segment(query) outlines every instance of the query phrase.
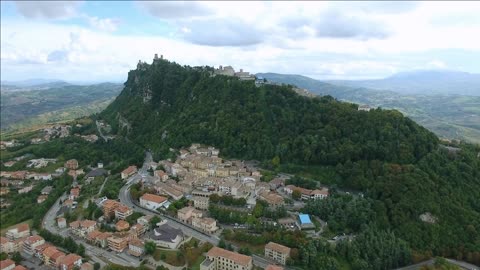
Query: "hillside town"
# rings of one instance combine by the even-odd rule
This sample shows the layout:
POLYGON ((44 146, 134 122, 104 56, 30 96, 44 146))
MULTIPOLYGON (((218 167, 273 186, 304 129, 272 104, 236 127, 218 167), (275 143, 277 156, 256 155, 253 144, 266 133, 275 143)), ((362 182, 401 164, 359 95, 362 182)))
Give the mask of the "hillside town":
MULTIPOLYGON (((95 263, 106 264, 104 260, 89 251, 95 250, 104 257, 121 264, 132 260, 137 264, 146 258, 148 263, 156 263, 146 249, 150 242, 156 249, 177 250, 199 238, 202 248, 207 248, 204 261, 199 264, 200 269, 223 269, 226 262, 232 267, 242 269, 252 269, 257 263, 266 269, 282 269, 279 265, 285 266, 290 255, 290 248, 273 242, 265 246, 261 260, 223 247, 211 247, 211 243, 217 244, 225 229, 234 227, 238 229, 246 228, 247 224, 220 222, 211 211, 213 206, 251 214, 260 200, 271 209, 291 209, 276 224, 288 230, 316 230, 309 215, 295 212, 302 201, 324 199, 330 194, 327 187, 311 190, 284 183, 290 176, 280 176, 268 182, 263 181, 263 175, 256 162, 223 159, 218 148, 194 143, 189 147, 178 150, 176 160, 167 159, 156 162, 148 158, 141 168, 131 164, 117 175, 124 183, 125 192, 120 191, 119 200, 95 196, 85 198, 94 183, 109 176, 110 172, 104 169, 104 163, 98 163, 96 167, 83 166, 75 159, 67 160, 60 164, 61 160, 54 158, 33 158, 30 154, 14 159, 23 162, 26 170, 2 171, 2 196, 16 190, 20 194, 32 192, 38 184, 55 181, 64 174, 75 179, 68 191, 54 204, 45 217, 44 225, 48 232, 73 240, 85 247, 90 255, 70 253, 62 246, 57 246, 34 231, 30 231, 28 224, 20 224, 8 230, 2 240, 1 252, 8 254, 21 253, 26 267, 39 262, 49 269, 89 269, 95 263), (88 204, 92 204, 101 211, 101 215, 94 219, 78 217, 72 220, 72 215, 88 204), (296 203, 292 203, 295 191, 302 195, 296 203), (42 170, 46 168, 54 171, 39 173, 31 170, 42 170), (236 206, 224 204, 230 200, 237 202, 236 206), (140 193, 134 194, 133 187, 140 193)), ((47 200, 54 189, 53 185, 43 185, 36 201, 40 205, 47 200)), ((272 224, 273 220, 261 219, 266 224, 272 224)), ((8 202, 1 199, 5 207, 9 207, 8 202)), ((1 264, 11 265, 9 260, 1 264)), ((24 266, 12 264, 19 269, 24 266)))

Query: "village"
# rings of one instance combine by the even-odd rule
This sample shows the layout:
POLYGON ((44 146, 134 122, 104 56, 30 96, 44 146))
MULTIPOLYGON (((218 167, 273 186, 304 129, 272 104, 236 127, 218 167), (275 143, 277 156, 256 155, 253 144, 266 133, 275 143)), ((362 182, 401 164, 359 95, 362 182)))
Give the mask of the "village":
MULTIPOLYGON (((194 143, 189 148, 179 149, 176 160, 146 161, 141 169, 132 164, 120 172, 119 176, 125 184, 125 196, 119 195, 120 200, 97 197, 100 192, 93 194, 89 190, 94 183, 106 181, 110 174, 100 162, 96 167, 81 167, 76 159, 66 161, 51 173, 42 173, 27 171, 2 171, 2 194, 8 194, 11 188, 19 193, 29 193, 37 182, 50 182, 65 173, 75 179, 69 190, 57 201, 44 218, 43 226, 53 234, 72 239, 86 247, 86 255, 68 254, 65 249, 55 246, 38 234, 15 234, 15 230, 22 230, 29 224, 20 224, 8 231, 2 239, 1 251, 9 254, 20 252, 32 264, 38 260, 45 269, 72 269, 77 266, 83 269, 91 269, 96 262, 126 264, 138 265, 143 260, 152 265, 160 263, 168 267, 168 263, 155 261, 153 254, 159 250, 178 250, 195 241, 206 252, 204 261, 200 263, 200 269, 225 269, 222 263, 226 260, 232 267, 237 265, 241 269, 252 269, 261 260, 260 267, 268 269, 283 269, 289 257, 290 248, 273 242, 266 245, 262 259, 212 245, 218 244, 224 229, 247 229, 247 223, 221 223, 210 213, 210 205, 251 214, 257 203, 267 204, 269 209, 289 208, 288 215, 276 221, 262 220, 288 230, 316 230, 310 215, 297 212, 306 200, 324 199, 330 194, 327 187, 312 190, 285 184, 289 176, 283 175, 266 182, 262 181, 262 173, 256 162, 221 159, 219 149, 194 143), (80 205, 84 206, 93 204, 102 212, 94 219, 71 216, 80 205), (223 204, 223 202, 234 201, 236 205, 223 204)), ((58 160, 49 158, 31 158, 27 155, 19 158, 25 159, 26 169, 41 169, 53 164, 58 164, 58 160)), ((47 199, 53 188, 47 184, 42 190, 36 201, 40 204, 47 199)))

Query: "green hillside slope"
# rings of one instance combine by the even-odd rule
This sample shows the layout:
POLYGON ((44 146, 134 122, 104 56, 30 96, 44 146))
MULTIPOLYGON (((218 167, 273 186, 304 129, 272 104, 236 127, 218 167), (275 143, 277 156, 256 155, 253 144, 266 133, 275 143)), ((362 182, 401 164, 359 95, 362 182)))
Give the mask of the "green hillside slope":
MULTIPOLYGON (((167 153, 170 147, 177 148, 196 142, 217 146, 228 157, 260 160, 272 169, 293 168, 299 173, 306 171, 316 180, 343 188, 361 191, 368 202, 361 205, 354 204, 337 213, 332 211, 318 212, 321 206, 309 206, 304 210, 318 215, 330 223, 343 224, 337 219, 356 220, 361 224, 338 226, 337 231, 361 233, 363 239, 371 244, 383 242, 378 237, 387 239, 391 245, 405 245, 404 241, 397 241, 395 236, 404 240, 414 256, 442 255, 473 261, 480 255, 480 169, 479 148, 468 144, 458 146, 461 150, 454 153, 439 145, 436 135, 396 111, 378 109, 367 112, 357 110, 357 105, 337 101, 331 97, 309 98, 297 95, 287 86, 265 85, 257 88, 253 82, 241 81, 234 77, 211 76, 211 68, 181 66, 164 60, 159 60, 151 65, 143 63, 129 73, 125 88, 100 116, 111 124, 114 132, 153 150, 157 157, 167 153), (421 221, 419 216, 428 212, 436 218, 435 224, 421 221), (373 230, 387 233, 369 233, 373 230)), ((366 254, 364 267, 357 269, 380 269, 406 262, 403 252, 395 263, 373 266, 375 257, 366 254)), ((361 251, 363 243, 356 247, 361 251)))

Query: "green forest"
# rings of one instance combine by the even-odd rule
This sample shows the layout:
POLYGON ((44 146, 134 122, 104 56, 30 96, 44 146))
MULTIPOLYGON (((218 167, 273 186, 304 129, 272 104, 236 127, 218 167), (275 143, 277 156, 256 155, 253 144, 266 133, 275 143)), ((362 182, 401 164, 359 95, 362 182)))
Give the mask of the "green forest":
POLYGON ((241 81, 234 77, 212 76, 212 68, 183 66, 160 59, 151 65, 142 62, 136 70, 130 71, 123 91, 99 117, 112 124, 113 132, 152 150, 157 159, 173 148, 185 147, 195 142, 216 146, 225 157, 260 160, 274 170, 286 166, 301 168, 317 168, 330 174, 310 174, 314 180, 331 184, 338 188, 362 192, 363 197, 335 195, 323 201, 309 203, 305 210, 327 221, 335 232, 353 233, 357 235, 353 242, 338 245, 334 253, 317 242, 303 248, 310 251, 301 260, 304 267, 320 264, 336 266, 336 256, 342 255, 354 269, 386 269, 438 255, 480 264, 480 147, 468 144, 454 145, 459 149, 452 151, 440 144, 438 138, 432 133, 397 111, 378 109, 367 112, 357 110, 358 105, 340 102, 329 96, 310 98, 299 96, 288 86, 265 85, 258 87, 251 81, 241 81), (435 217, 435 222, 422 222, 419 216, 427 212, 435 217), (375 259, 378 250, 392 250, 375 259))

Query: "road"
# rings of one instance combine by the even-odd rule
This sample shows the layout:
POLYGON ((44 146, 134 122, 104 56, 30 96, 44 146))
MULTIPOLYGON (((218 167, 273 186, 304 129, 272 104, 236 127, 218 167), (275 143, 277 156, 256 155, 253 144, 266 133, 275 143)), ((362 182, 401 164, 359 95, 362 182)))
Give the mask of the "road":
MULTIPOLYGON (((146 152, 146 156, 145 161, 141 169, 134 175, 129 178, 126 183, 121 189, 119 195, 120 202, 124 204, 138 212, 140 212, 146 215, 157 215, 163 219, 168 220, 168 224, 173 227, 181 230, 185 235, 189 235, 200 240, 201 241, 208 242, 216 246, 218 245, 220 239, 217 236, 204 233, 194 228, 187 224, 181 222, 169 216, 164 215, 156 211, 154 211, 141 207, 136 203, 135 204, 133 200, 130 195, 130 187, 141 179, 148 174, 147 170, 150 162, 152 161, 152 157, 150 152, 146 152)), ((273 261, 257 255, 252 255, 254 265, 264 268, 270 264, 275 264, 275 262, 273 261)), ((236 250, 238 250, 238 247, 234 246, 232 247, 236 250)), ((285 269, 289 269, 287 266, 285 269)))
POLYGON ((98 131, 100 135, 104 140, 106 142, 107 142, 109 138, 103 135, 102 131, 100 127, 100 124, 97 119, 96 124, 96 126, 98 131))
MULTIPOLYGON (((461 268, 461 269, 470 270, 480 270, 480 267, 475 265, 464 262, 451 259, 446 259, 448 262, 453 264, 461 268)), ((422 266, 433 265, 435 261, 435 259, 431 259, 417 264, 395 269, 398 270, 417 270, 421 268, 422 266)))

